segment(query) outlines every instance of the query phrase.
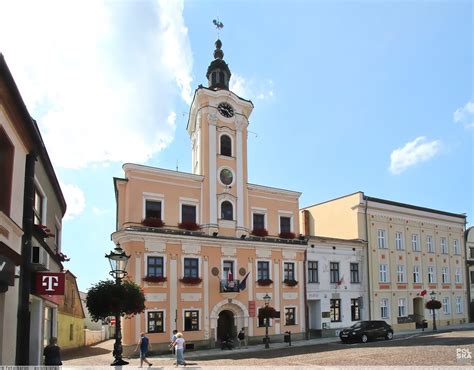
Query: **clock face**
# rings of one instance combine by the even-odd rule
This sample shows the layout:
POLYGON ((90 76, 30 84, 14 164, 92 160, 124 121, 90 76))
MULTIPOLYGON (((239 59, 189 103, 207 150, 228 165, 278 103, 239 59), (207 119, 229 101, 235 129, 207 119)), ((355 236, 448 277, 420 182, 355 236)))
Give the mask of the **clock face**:
POLYGON ((233 107, 229 104, 225 102, 221 102, 218 106, 217 108, 220 114, 225 117, 228 118, 232 117, 234 115, 234 111, 233 107))
POLYGON ((225 168, 221 170, 220 174, 220 178, 221 182, 225 185, 230 185, 233 181, 233 174, 231 170, 225 168))

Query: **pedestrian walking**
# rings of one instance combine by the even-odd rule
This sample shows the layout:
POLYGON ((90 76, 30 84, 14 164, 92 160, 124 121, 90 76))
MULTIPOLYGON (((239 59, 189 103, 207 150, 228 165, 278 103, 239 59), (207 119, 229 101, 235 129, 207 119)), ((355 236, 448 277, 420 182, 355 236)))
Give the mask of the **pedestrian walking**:
POLYGON ((186 365, 184 358, 184 346, 185 340, 182 333, 178 332, 176 335, 176 337, 175 341, 171 344, 176 350, 176 366, 181 365, 186 365))
POLYGON ((57 338, 52 336, 49 340, 49 344, 45 347, 43 352, 44 358, 44 365, 49 366, 58 366, 62 365, 61 357, 60 352, 60 348, 57 344, 57 338))
POLYGON ((239 349, 241 349, 244 345, 245 347, 245 331, 243 327, 238 334, 239 345, 239 349))
POLYGON ((172 336, 170 341, 170 345, 173 356, 174 355, 176 354, 175 348, 176 347, 172 346, 172 344, 176 339, 177 338, 176 335, 178 332, 176 329, 174 331, 173 329, 172 336))
POLYGON ((140 350, 140 368, 143 367, 143 362, 147 363, 150 368, 153 365, 146 359, 146 355, 149 350, 151 350, 151 346, 149 342, 149 338, 145 336, 147 335, 143 332, 142 331, 140 339, 135 350, 136 351, 140 350))

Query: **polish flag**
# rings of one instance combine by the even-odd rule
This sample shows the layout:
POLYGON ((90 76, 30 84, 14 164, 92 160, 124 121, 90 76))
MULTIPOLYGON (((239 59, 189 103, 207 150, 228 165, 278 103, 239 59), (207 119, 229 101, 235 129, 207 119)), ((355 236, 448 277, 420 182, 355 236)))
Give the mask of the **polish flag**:
POLYGON ((427 294, 427 290, 424 290, 420 292, 419 295, 421 296, 425 296, 427 294))

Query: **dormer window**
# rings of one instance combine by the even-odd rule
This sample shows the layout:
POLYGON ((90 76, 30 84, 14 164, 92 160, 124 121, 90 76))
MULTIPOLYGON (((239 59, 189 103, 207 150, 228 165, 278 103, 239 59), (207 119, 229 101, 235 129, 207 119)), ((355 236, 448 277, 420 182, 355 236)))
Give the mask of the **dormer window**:
POLYGON ((222 135, 220 139, 220 154, 226 156, 232 156, 232 145, 231 138, 227 135, 222 135))

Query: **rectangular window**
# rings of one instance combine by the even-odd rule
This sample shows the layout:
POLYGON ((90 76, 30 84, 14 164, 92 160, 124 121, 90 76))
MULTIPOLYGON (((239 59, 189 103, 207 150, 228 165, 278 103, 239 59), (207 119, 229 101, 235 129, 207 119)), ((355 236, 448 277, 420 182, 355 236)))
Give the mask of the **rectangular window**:
POLYGON ((162 202, 160 201, 146 200, 145 205, 146 209, 145 210, 145 218, 155 218, 162 219, 162 215, 161 211, 162 207, 162 202))
POLYGON ((265 214, 253 213, 253 228, 254 230, 258 230, 265 229, 265 214))
POLYGON ((14 153, 15 149, 13 144, 3 128, 1 126, 0 129, 0 189, 2 189, 0 192, 0 210, 8 216, 10 216, 11 206, 13 175, 14 153))
POLYGON ((351 299, 351 320, 354 321, 359 321, 360 319, 360 313, 359 298, 354 298, 356 299, 351 299))
POLYGON ((34 224, 39 224, 37 225, 43 224, 43 216, 42 211, 43 213, 43 208, 44 198, 37 187, 35 187, 34 194, 34 209, 33 207, 34 215, 34 224))
POLYGON ((450 314, 450 302, 448 297, 446 297, 442 299, 442 303, 443 311, 444 314, 450 314))
POLYGON ((404 249, 403 240, 403 236, 402 232, 396 232, 395 235, 396 249, 398 250, 402 250, 404 249))
POLYGON ((284 279, 287 280, 295 280, 295 264, 292 262, 285 262, 284 265, 284 279))
POLYGON ((433 242, 433 237, 430 235, 428 235, 426 240, 427 244, 427 249, 428 253, 434 253, 435 250, 433 242))
POLYGON ((453 246, 453 250, 455 255, 460 255, 461 253, 460 247, 459 240, 455 239, 454 242, 453 246))
POLYGON ((418 234, 412 234, 412 247, 413 251, 420 251, 419 241, 418 238, 418 234))
POLYGON ((388 299, 384 298, 385 299, 381 299, 380 304, 380 308, 381 318, 383 319, 387 319, 389 318, 389 314, 388 299))
POLYGON ((474 271, 470 271, 470 282, 473 286, 474 284, 474 271))
POLYGON ((55 228, 55 239, 56 251, 58 251, 58 253, 61 249, 61 229, 56 223, 55 228))
POLYGON ((420 266, 418 265, 414 265, 413 268, 413 282, 416 283, 421 283, 420 266))
POLYGON ((379 269, 379 276, 380 282, 386 283, 387 281, 388 283, 387 265, 385 264, 380 264, 379 269))
POLYGON ((383 249, 387 248, 386 243, 386 231, 382 229, 379 229, 377 233, 377 239, 378 247, 379 249, 383 249))
POLYGON ((330 262, 330 283, 339 283, 339 263, 337 262, 330 262))
POLYGON ((257 265, 258 280, 266 279, 270 279, 269 268, 269 262, 267 261, 259 261, 258 260, 257 265))
POLYGON ((184 323, 185 327, 184 330, 187 331, 199 331, 199 311, 195 310, 184 311, 185 316, 184 323))
POLYGON ((150 277, 163 277, 164 275, 164 261, 163 257, 148 256, 147 261, 147 276, 150 277))
POLYGON ((456 268, 455 277, 455 283, 457 284, 461 284, 462 282, 462 277, 461 268, 456 268))
POLYGON ((428 283, 436 283, 436 275, 435 268, 432 266, 428 266, 428 283))
POLYGON ((308 283, 317 283, 319 282, 318 269, 318 261, 308 261, 308 283))
POLYGON ((197 258, 184 258, 184 277, 189 277, 198 278, 199 276, 199 259, 197 258))
POLYGON ((447 252, 447 248, 446 237, 445 239, 444 237, 440 239, 440 244, 441 254, 445 254, 449 253, 447 252))
POLYGON ((406 317, 406 299, 404 298, 399 298, 398 301, 398 317, 406 317))
POLYGON ((359 264, 357 263, 350 263, 350 275, 351 283, 358 283, 360 282, 359 277, 359 264))
POLYGON ((235 276, 234 269, 234 261, 229 260, 225 260, 224 262, 223 260, 223 279, 229 279, 230 275, 232 276, 232 280, 235 276))
POLYGON ((330 314, 331 322, 339 322, 341 321, 340 310, 341 304, 341 300, 339 299, 330 299, 330 314))
POLYGON ((469 253, 469 257, 470 259, 474 259, 474 248, 468 248, 470 249, 469 253))
POLYGON ((147 329, 148 333, 163 333, 164 331, 164 312, 162 311, 151 311, 147 312, 147 319, 148 327, 147 329))
POLYGON ((458 297, 460 296, 456 297, 456 313, 458 314, 462 314, 463 312, 463 302, 462 297, 458 297))
POLYGON ((193 205, 182 204, 182 215, 181 213, 182 218, 182 222, 191 222, 195 223, 197 222, 196 213, 196 207, 197 206, 193 205))
POLYGON ((289 307, 285 308, 285 318, 286 324, 284 325, 296 325, 296 308, 294 307, 289 307))
POLYGON ((74 336, 74 325, 72 324, 70 324, 69 329, 69 340, 72 341, 74 336))
POLYGON ((291 217, 281 216, 280 217, 280 232, 283 233, 287 232, 291 232, 291 217))
POLYGON ((448 267, 442 267, 442 283, 449 283, 449 272, 448 267))
POLYGON ((404 283, 406 282, 405 277, 405 265, 397 265, 397 283, 404 283))

